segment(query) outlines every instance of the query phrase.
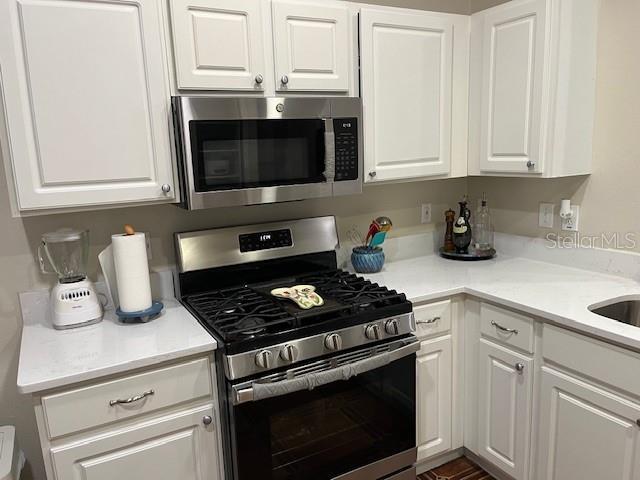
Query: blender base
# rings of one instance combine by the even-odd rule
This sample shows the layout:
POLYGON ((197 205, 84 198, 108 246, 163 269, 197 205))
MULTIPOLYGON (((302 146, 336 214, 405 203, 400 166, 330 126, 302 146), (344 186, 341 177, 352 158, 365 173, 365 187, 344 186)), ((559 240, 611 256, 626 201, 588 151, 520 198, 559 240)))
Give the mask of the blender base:
POLYGON ((102 320, 103 314, 103 310, 93 285, 89 280, 85 279, 80 281, 71 283, 59 283, 52 289, 51 298, 52 323, 54 328, 59 329, 65 329, 78 327, 96 323, 102 320))

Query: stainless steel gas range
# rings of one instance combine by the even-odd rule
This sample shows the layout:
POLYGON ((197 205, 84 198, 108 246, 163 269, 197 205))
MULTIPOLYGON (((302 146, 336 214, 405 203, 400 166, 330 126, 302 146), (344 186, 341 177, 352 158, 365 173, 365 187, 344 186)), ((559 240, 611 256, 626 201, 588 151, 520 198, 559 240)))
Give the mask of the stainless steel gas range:
POLYGON ((220 343, 216 355, 226 478, 236 480, 270 479, 275 480, 372 480, 376 479, 415 480, 416 443, 415 434, 415 354, 419 347, 411 305, 404 295, 337 268, 336 251, 338 236, 333 216, 176 234, 181 301, 220 343), (325 303, 304 309, 290 299, 274 297, 271 290, 297 285, 312 286, 325 303))

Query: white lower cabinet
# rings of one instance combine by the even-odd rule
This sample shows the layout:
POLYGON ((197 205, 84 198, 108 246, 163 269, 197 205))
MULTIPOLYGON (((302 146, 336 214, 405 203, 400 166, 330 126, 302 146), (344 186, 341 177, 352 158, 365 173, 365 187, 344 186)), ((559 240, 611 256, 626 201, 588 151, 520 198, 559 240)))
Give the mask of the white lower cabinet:
POLYGON ((55 477, 59 480, 93 480, 138 479, 171 480, 181 479, 198 480, 218 480, 217 448, 215 424, 204 417, 214 417, 213 404, 208 405, 182 411, 160 418, 89 437, 51 449, 51 458, 55 477))
POLYGON ((529 357, 480 338, 479 352, 478 423, 478 454, 517 480, 524 480, 528 478, 528 469, 530 449, 531 414, 532 410, 533 360, 529 357))
POLYGON ((418 403, 417 408, 417 429, 418 461, 423 460, 444 452, 452 448, 452 391, 453 381, 452 352, 452 335, 447 335, 440 337, 423 341, 417 359, 417 383, 416 387, 418 403))
POLYGON ((631 480, 640 478, 640 404, 622 398, 605 390, 548 367, 542 367, 540 427, 538 439, 539 460, 537 464, 537 477, 541 480, 631 480))

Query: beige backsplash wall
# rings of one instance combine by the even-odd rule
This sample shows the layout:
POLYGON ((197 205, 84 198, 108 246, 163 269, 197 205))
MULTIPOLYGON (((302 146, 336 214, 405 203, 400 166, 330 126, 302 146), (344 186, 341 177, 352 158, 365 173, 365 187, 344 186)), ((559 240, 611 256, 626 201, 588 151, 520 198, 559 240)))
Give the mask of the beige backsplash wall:
MULTIPOLYGON (((637 242, 635 251, 640 252, 640 191, 638 187, 640 167, 640 69, 637 47, 639 39, 637 20, 640 16, 640 2, 636 0, 602 0, 599 23, 597 91, 594 133, 594 149, 593 172, 591 176, 548 180, 496 178, 469 178, 469 188, 473 199, 478 199, 482 191, 487 191, 493 209, 496 231, 538 237, 543 237, 552 230, 538 228, 538 202, 552 202, 558 205, 562 198, 570 198, 573 204, 580 205, 580 235, 591 235, 633 232, 637 242)), ((474 11, 499 2, 495 0, 470 0, 474 11)), ((558 207, 556 211, 556 231, 559 227, 558 207)))

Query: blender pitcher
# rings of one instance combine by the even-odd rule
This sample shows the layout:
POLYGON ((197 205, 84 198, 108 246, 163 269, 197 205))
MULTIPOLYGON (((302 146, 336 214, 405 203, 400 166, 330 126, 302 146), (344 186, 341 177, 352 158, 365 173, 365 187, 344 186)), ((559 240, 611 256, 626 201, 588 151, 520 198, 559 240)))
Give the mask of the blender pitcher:
POLYGON ((38 249, 38 254, 41 271, 46 274, 56 274, 60 283, 73 283, 81 281, 85 279, 87 275, 87 265, 89 241, 88 230, 63 229, 56 231, 43 234, 41 243, 38 249), (47 269, 47 263, 51 266, 52 270, 47 269))

